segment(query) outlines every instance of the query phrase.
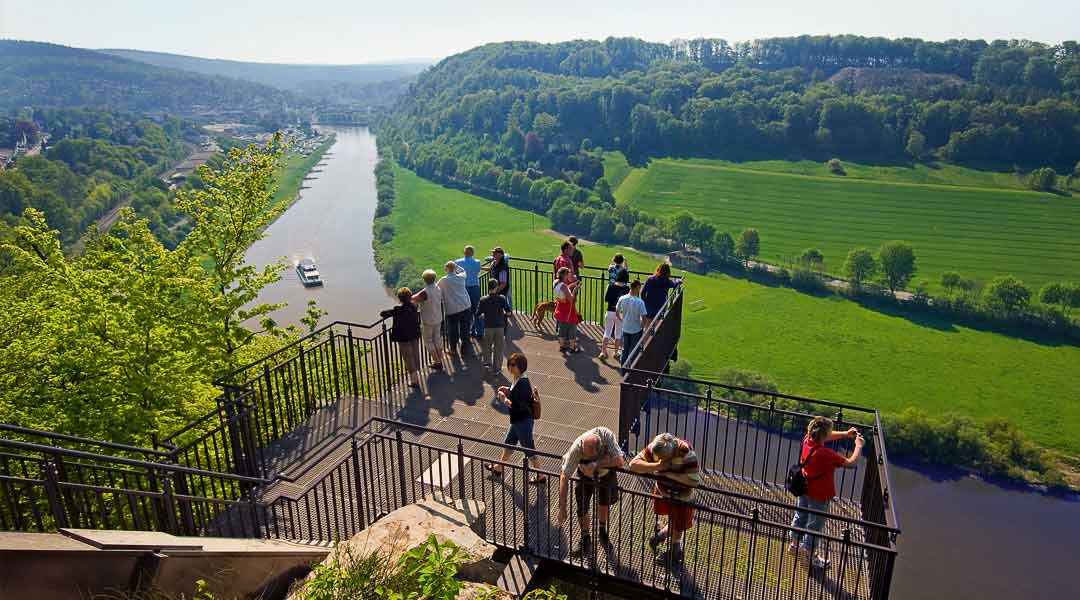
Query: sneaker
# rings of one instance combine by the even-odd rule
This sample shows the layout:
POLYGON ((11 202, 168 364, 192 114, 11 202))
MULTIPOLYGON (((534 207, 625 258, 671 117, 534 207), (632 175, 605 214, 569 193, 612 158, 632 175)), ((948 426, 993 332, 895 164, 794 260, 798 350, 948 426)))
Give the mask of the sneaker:
POLYGON ((591 536, 587 534, 583 534, 581 538, 579 549, 579 553, 583 556, 591 554, 593 546, 592 543, 591 536))
POLYGON ((811 562, 812 566, 817 569, 826 569, 830 566, 831 562, 826 558, 819 555, 814 555, 811 562))
POLYGON ((663 540, 659 531, 657 531, 652 535, 648 541, 648 544, 651 550, 655 553, 659 553, 659 547, 663 540))
POLYGON ((600 352, 597 356, 598 359, 604 360, 608 359, 608 354, 605 352, 600 352))
POLYGON ((490 369, 491 368, 491 364, 487 362, 485 362, 481 365, 486 369, 490 369))
POLYGON ((431 370, 437 370, 435 371, 443 370, 444 367, 443 367, 442 363, 434 363, 430 365, 431 370))

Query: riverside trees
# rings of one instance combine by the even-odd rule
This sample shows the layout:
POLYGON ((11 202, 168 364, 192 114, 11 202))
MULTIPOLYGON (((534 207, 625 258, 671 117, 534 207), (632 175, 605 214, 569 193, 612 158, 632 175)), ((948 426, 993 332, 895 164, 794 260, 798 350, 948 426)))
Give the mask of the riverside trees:
POLYGON ((152 436, 166 434, 210 409, 218 392, 210 382, 232 368, 273 347, 292 333, 278 328, 266 315, 277 305, 257 302, 258 291, 278 278, 285 265, 278 263, 259 268, 245 264, 244 252, 282 208, 273 202, 273 178, 281 148, 274 142, 266 147, 230 151, 221 171, 202 170, 204 188, 181 195, 179 206, 195 224, 191 234, 174 250, 167 249, 152 235, 147 222, 126 208, 109 232, 90 234, 84 255, 65 259, 57 230, 50 228, 41 212, 27 208, 23 223, 15 228, 13 241, 0 247, 0 301, 8 318, 0 329, 0 421, 126 443, 148 444, 152 436))

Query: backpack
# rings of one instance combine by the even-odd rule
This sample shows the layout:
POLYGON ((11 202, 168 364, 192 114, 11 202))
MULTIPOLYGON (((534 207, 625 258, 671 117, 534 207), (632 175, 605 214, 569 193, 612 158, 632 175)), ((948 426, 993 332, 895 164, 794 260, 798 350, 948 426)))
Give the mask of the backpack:
POLYGON ((542 410, 542 406, 539 392, 537 388, 533 387, 532 392, 532 416, 534 420, 538 420, 541 418, 542 410))
POLYGON ((810 460, 817 449, 822 447, 821 445, 813 447, 807 456, 806 460, 795 464, 790 467, 787 474, 785 485, 787 490, 795 497, 799 497, 806 493, 808 485, 808 481, 806 477, 803 473, 803 469, 810 460))

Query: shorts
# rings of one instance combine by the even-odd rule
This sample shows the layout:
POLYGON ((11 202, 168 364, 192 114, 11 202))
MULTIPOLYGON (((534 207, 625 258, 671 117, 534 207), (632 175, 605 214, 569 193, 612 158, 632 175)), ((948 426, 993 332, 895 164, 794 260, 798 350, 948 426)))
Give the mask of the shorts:
POLYGON ((616 471, 610 471, 596 480, 579 476, 579 478, 575 483, 575 497, 578 514, 583 515, 591 505, 592 498, 595 493, 597 504, 601 506, 610 506, 618 502, 619 492, 616 471))
POLYGON ((694 507, 687 504, 683 504, 670 501, 664 498, 656 498, 654 501, 654 510, 655 514, 669 517, 669 524, 672 529, 680 531, 686 531, 693 525, 694 507))
POLYGON ((615 311, 607 311, 604 322, 604 330, 603 339, 621 343, 622 337, 622 323, 615 311))
POLYGON ((399 351, 406 368, 406 372, 415 372, 420 370, 420 362, 419 339, 414 339, 409 341, 398 342, 399 351))
POLYGON ((577 323, 570 323, 562 321, 557 321, 557 334, 559 339, 568 341, 572 339, 576 336, 577 327, 577 323))
POLYGON ((425 344, 432 353, 441 348, 443 343, 441 332, 441 322, 437 322, 433 324, 422 323, 422 338, 425 344))
POLYGON ((503 443, 510 445, 520 445, 526 457, 530 458, 535 455, 535 445, 533 432, 534 426, 534 419, 529 418, 516 422, 511 422, 503 443))

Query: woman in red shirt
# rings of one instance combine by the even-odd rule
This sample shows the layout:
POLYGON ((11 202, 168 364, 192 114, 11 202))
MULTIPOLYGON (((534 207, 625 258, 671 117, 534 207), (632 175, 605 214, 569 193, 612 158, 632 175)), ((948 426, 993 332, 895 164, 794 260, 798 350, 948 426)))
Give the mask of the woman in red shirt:
MULTIPOLYGON (((829 418, 819 416, 812 419, 807 428, 807 433, 803 440, 799 462, 804 465, 802 470, 807 482, 806 492, 798 497, 792 527, 820 532, 825 528, 826 516, 802 509, 811 509, 828 513, 829 503, 836 494, 834 473, 837 468, 853 468, 860 456, 865 440, 854 427, 842 432, 833 432, 833 423, 829 418), (823 444, 845 437, 854 438, 855 447, 850 456, 846 458, 823 444)), ((791 542, 787 551, 797 555, 800 560, 810 560, 814 567, 826 569, 829 565, 829 560, 820 554, 814 554, 816 536, 790 530, 791 542)))

